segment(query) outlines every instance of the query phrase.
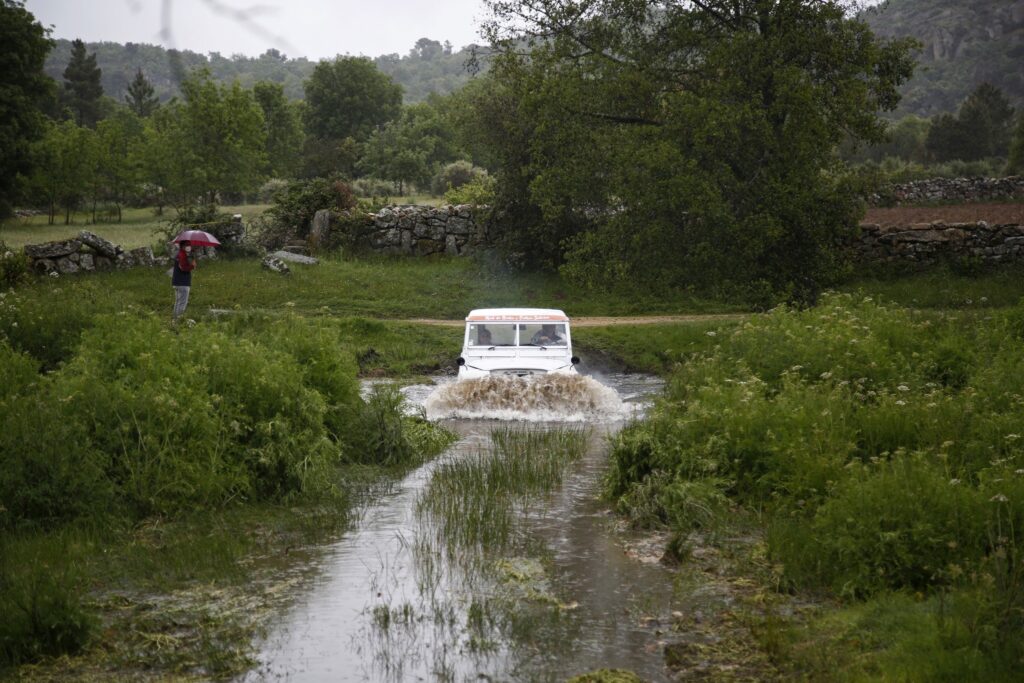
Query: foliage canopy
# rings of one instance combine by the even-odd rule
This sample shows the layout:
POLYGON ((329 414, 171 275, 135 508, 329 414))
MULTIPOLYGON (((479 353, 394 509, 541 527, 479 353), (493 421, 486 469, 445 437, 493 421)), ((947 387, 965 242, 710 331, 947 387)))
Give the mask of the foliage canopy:
POLYGON ((492 0, 488 37, 505 47, 493 67, 494 91, 511 116, 486 103, 479 114, 495 128, 488 137, 497 148, 503 170, 498 209, 515 249, 531 262, 563 263, 567 275, 589 284, 627 283, 641 287, 740 284, 755 293, 778 292, 806 301, 837 271, 830 248, 839 234, 855 225, 858 203, 833 150, 846 135, 877 142, 885 132, 876 112, 895 107, 898 87, 912 72, 908 41, 880 42, 863 23, 851 18, 850 5, 836 1, 705 0, 700 2, 662 2, 631 0, 542 0, 535 2, 492 0))
POLYGON ((307 114, 307 130, 312 135, 327 139, 339 140, 350 137, 363 141, 377 127, 391 120, 399 114, 402 100, 402 89, 378 69, 369 59, 360 57, 340 57, 331 62, 320 62, 304 85, 308 105, 307 114))

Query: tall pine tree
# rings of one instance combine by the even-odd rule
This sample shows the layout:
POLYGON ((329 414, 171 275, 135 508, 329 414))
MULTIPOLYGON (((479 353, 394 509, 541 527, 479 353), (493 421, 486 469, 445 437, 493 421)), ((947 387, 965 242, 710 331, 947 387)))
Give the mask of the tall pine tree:
POLYGON ((139 68, 132 82, 127 89, 125 96, 125 101, 130 110, 141 118, 145 118, 152 114, 159 105, 159 100, 155 95, 155 91, 152 85, 139 68))
POLYGON ((100 118, 100 99, 104 93, 101 83, 101 69, 97 66, 95 53, 87 54, 83 40, 77 39, 72 42, 71 58, 63 74, 66 104, 71 110, 78 125, 93 127, 100 118))

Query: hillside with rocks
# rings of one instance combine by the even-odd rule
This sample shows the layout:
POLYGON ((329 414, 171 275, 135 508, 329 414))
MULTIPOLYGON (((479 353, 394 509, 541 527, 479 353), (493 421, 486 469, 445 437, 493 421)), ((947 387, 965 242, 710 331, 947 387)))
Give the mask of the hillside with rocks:
POLYGON ((920 41, 923 46, 917 55, 919 65, 914 76, 903 88, 903 99, 895 115, 916 114, 924 116, 955 111, 962 100, 976 87, 986 81, 1000 88, 1015 106, 1024 105, 1024 6, 1024 0, 889 0, 865 11, 862 16, 876 34, 887 38, 912 37, 920 41))

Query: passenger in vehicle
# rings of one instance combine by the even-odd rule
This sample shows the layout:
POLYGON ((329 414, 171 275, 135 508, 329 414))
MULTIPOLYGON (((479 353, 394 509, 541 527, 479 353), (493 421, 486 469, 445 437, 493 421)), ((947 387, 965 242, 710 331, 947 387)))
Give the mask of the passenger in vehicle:
POLYGON ((492 346, 492 337, 491 332, 485 325, 480 325, 477 331, 477 344, 483 346, 492 346))
POLYGON ((564 342, 557 332, 555 325, 549 324, 545 324, 536 332, 531 339, 531 344, 538 345, 556 345, 564 342))

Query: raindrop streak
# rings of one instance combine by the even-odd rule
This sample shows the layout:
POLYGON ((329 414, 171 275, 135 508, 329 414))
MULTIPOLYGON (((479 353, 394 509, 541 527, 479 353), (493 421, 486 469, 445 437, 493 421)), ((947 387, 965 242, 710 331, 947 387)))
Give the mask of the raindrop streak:
POLYGON ((614 374, 600 378, 550 375, 531 379, 509 378, 410 386, 402 390, 411 403, 462 437, 443 456, 421 467, 378 496, 363 509, 356 528, 314 556, 288 610, 258 647, 258 665, 244 680, 344 681, 501 680, 559 681, 597 668, 629 668, 648 681, 667 680, 661 641, 673 610, 685 608, 673 591, 673 575, 665 567, 627 557, 615 519, 597 497, 608 454, 608 436, 642 412, 661 385, 660 379, 614 374))

